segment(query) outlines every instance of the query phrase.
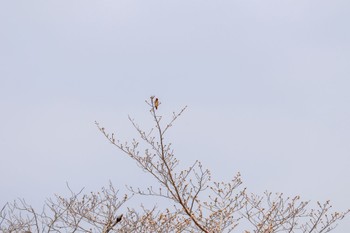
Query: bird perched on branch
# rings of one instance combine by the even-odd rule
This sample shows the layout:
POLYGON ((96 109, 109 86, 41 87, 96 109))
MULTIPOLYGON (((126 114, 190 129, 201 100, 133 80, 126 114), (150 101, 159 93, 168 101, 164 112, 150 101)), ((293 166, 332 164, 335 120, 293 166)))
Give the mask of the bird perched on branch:
POLYGON ((159 105, 159 101, 157 97, 154 102, 155 109, 157 110, 159 105))
POLYGON ((121 221, 123 216, 123 214, 121 214, 121 215, 117 217, 116 222, 117 223, 121 221))

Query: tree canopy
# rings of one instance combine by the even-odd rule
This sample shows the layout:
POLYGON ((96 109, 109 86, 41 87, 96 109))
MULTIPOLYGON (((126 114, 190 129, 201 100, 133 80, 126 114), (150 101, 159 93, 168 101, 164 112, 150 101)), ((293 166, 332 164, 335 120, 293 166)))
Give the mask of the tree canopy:
POLYGON ((96 121, 96 125, 108 141, 131 159, 147 174, 157 182, 158 187, 150 187, 145 190, 129 186, 129 193, 125 195, 120 195, 118 190, 112 184, 98 192, 84 194, 82 190, 78 192, 73 192, 67 184, 71 194, 68 198, 57 195, 45 202, 42 210, 36 210, 22 198, 2 207, 0 211, 0 228, 1 232, 140 232, 204 232, 208 233, 227 232, 262 233, 289 232, 316 233, 329 232, 335 228, 339 220, 343 219, 350 211, 338 212, 333 211, 329 200, 324 203, 315 202, 316 208, 310 208, 311 202, 302 200, 299 196, 287 197, 281 193, 266 192, 261 195, 250 193, 248 189, 242 187, 241 175, 237 172, 229 182, 219 181, 213 181, 210 170, 206 168, 197 160, 186 169, 180 169, 180 160, 175 154, 171 143, 167 139, 167 133, 171 128, 176 120, 184 113, 186 107, 173 114, 170 122, 165 122, 162 116, 157 113, 162 104, 158 98, 153 96, 147 101, 154 126, 150 130, 145 130, 137 124, 135 120, 129 117, 130 122, 136 130, 139 138, 124 143, 113 133, 109 132, 96 121), (137 195, 146 198, 150 196, 169 200, 169 205, 162 209, 155 207, 149 209, 143 206, 139 208, 126 208, 122 211, 122 207, 128 207, 129 200, 137 195))

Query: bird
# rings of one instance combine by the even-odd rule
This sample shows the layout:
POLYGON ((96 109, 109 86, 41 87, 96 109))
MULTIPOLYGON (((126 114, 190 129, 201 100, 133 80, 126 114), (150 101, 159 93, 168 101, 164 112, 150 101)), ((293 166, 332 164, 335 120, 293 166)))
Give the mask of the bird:
POLYGON ((116 222, 117 223, 121 221, 123 216, 123 214, 121 214, 121 215, 117 217, 116 222))
POLYGON ((159 101, 157 97, 154 102, 155 109, 157 110, 159 105, 159 101))

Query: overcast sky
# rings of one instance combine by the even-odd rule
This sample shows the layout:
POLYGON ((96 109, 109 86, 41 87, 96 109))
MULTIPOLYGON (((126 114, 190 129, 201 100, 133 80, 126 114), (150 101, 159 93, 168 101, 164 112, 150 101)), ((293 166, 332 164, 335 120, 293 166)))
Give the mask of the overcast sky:
MULTIPOLYGON (((188 165, 198 159, 211 170, 214 178, 227 180, 240 171, 246 188, 259 194, 266 190, 300 196, 306 200, 323 201, 331 199, 336 210, 344 210, 350 207, 350 142, 350 0, 223 0, 219 1, 197 0, 99 0, 21 1, 0 1, 0 199, 0 206, 20 196, 37 206, 56 193, 66 193, 66 181, 75 189, 97 190, 111 181, 122 189, 125 184, 138 185, 142 176, 142 185, 154 184, 150 176, 146 176, 134 163, 106 141, 93 124, 96 120, 125 139, 131 138, 137 135, 127 120, 128 113, 146 128, 153 126, 144 99, 156 94, 161 101, 160 114, 169 115, 188 104, 188 109, 175 125, 169 136, 179 160, 188 165)), ((336 232, 346 233, 350 227, 350 217, 342 221, 336 232)))

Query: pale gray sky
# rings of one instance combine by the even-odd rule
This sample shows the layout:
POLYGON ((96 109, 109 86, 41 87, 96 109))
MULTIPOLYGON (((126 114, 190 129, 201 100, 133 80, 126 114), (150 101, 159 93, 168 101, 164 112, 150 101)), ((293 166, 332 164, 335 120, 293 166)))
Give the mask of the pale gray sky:
MULTIPOLYGON (((126 138, 135 135, 126 115, 131 115, 146 127, 150 127, 147 107, 143 102, 151 95, 158 95, 162 103, 160 112, 169 114, 185 105, 190 107, 174 127, 170 136, 179 159, 186 163, 199 159, 219 179, 229 179, 240 170, 245 184, 251 191, 261 193, 266 190, 284 192, 290 195, 300 195, 307 200, 332 200, 336 209, 343 210, 350 207, 350 142, 350 0, 237 0, 223 1, 106 0, 12 1, 0 1, 0 137, 0 205, 21 196, 37 206, 55 193, 66 193, 65 181, 76 189, 97 190, 111 181, 122 188, 127 184, 137 185, 143 174, 134 163, 106 142, 94 125, 95 120, 126 138)), ((335 232, 347 233, 350 228, 350 219, 346 218, 335 232)), ((152 180, 145 177, 142 184, 152 184, 152 180)))

